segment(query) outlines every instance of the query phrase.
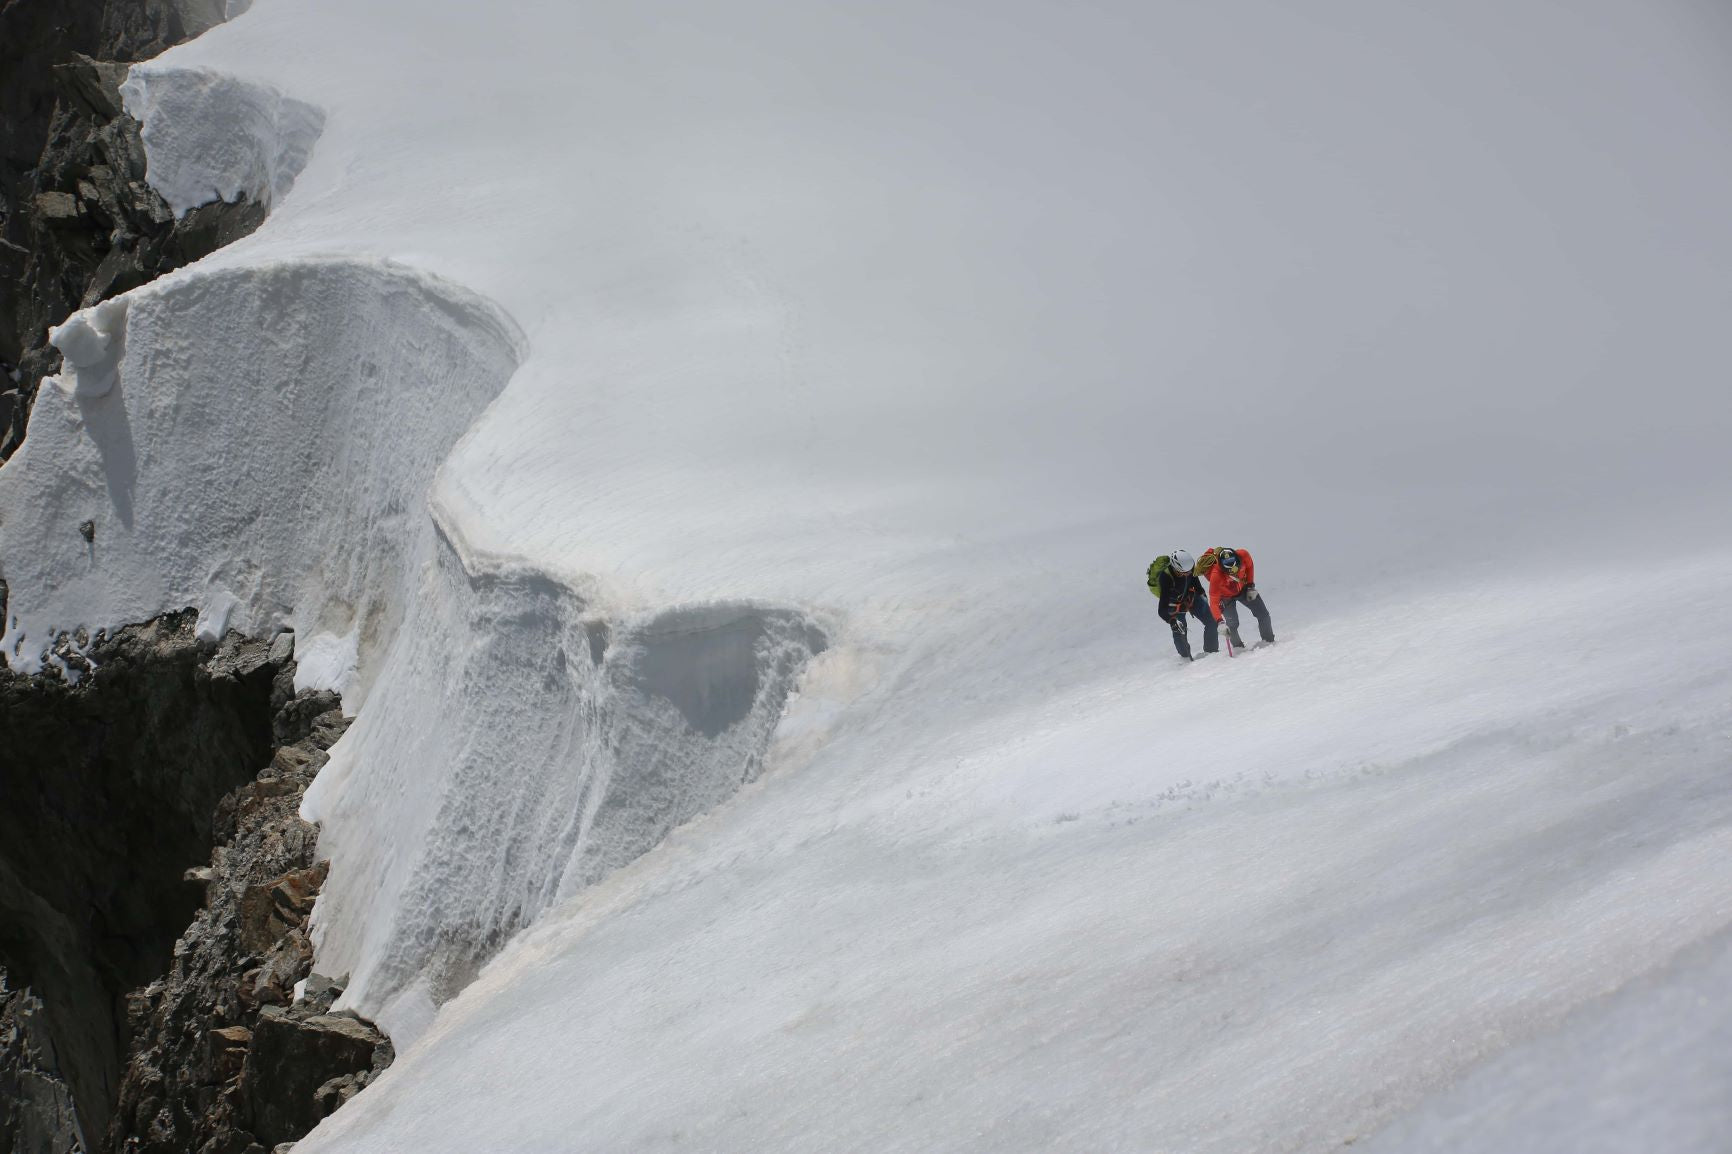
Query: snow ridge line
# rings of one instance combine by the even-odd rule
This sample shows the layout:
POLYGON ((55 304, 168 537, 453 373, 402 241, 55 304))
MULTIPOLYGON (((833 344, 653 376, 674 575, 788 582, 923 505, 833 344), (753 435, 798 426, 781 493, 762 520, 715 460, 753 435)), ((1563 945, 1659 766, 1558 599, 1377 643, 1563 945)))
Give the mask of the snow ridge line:
MULTIPOLYGON (((304 802, 334 868, 313 920, 321 971, 353 974, 344 999, 405 1043, 519 930, 550 906, 653 848, 675 827, 717 805, 760 772, 783 708, 806 664, 829 641, 801 610, 743 601, 605 610, 597 577, 562 574, 476 549, 437 492, 440 471, 522 363, 529 343, 513 319, 493 302, 431 274, 377 258, 325 254, 255 264, 232 251, 220 267, 192 266, 67 324, 71 368, 33 418, 31 436, 0 476, 0 547, 14 595, 3 643, 16 664, 42 666, 49 646, 187 605, 199 606, 201 633, 297 631, 298 684, 338 688, 357 720, 304 802)), ((210 109, 232 86, 209 73, 157 68, 148 79, 152 181, 168 173, 180 202, 239 187, 250 196, 280 195, 275 164, 271 133, 292 103, 277 94, 251 101, 239 149, 207 145, 237 132, 233 109, 210 109)))
POLYGON ((219 636, 229 626, 260 635, 291 625, 299 632, 307 682, 323 680, 359 699, 364 696, 362 654, 381 648, 402 616, 402 581, 431 543, 414 516, 447 452, 514 372, 526 343, 513 322, 488 302, 433 276, 378 259, 304 258, 248 267, 190 267, 69 320, 71 368, 46 392, 23 446, 0 474, 0 552, 13 593, 3 644, 13 667, 35 672, 64 634, 109 629, 187 605, 201 606, 203 630, 219 636), (99 370, 101 388, 87 387, 88 366, 99 370))

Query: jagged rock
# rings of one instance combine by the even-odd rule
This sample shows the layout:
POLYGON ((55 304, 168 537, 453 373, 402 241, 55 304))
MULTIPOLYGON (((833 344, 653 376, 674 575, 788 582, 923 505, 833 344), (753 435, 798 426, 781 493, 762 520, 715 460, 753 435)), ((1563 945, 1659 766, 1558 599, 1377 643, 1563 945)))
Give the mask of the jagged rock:
POLYGON ((83 223, 83 214, 77 197, 68 192, 50 191, 37 194, 34 198, 34 212, 37 219, 43 226, 50 228, 72 228, 81 227, 83 223))
POLYGON ((166 225, 172 222, 172 213, 163 201, 149 197, 148 188, 132 189, 131 184, 146 181, 148 166, 141 135, 126 118, 118 118, 92 131, 89 139, 90 145, 100 163, 113 171, 113 180, 125 184, 130 195, 122 199, 139 210, 147 213, 137 223, 166 225))
POLYGON ((123 114, 123 106, 119 88, 126 76, 127 66, 120 63, 95 60, 81 53, 73 52, 69 62, 53 66, 53 79, 60 95, 90 119, 101 121, 111 120, 123 114))
MULTIPOLYGON (((199 648, 191 610, 114 633, 60 637, 54 646, 70 663, 82 647, 96 658, 94 671, 76 687, 48 677, 20 677, 0 667, 0 726, 22 743, 0 742, 0 946, 33 933, 43 939, 31 957, 40 973, 63 971, 44 992, 78 1008, 72 1047, 49 1047, 66 1075, 68 1112, 82 1077, 85 1091, 118 1081, 118 1101, 107 1129, 107 1148, 141 1154, 259 1150, 296 1137, 367 1084, 395 1053, 382 1034, 351 1016, 330 1013, 342 983, 314 974, 306 923, 329 866, 316 858, 316 829, 299 818, 300 800, 349 724, 332 693, 308 690, 269 708, 293 677, 292 646, 227 634, 212 651, 199 648), (118 999, 110 975, 162 968, 163 962, 105 960, 117 942, 81 933, 66 912, 104 899, 74 896, 68 879, 40 876, 46 863, 92 868, 110 854, 113 874, 90 889, 111 896, 119 878, 133 888, 126 911, 172 895, 168 916, 191 920, 164 955, 168 972, 124 994, 127 1030, 91 1016, 118 999), (219 748, 265 768, 208 804, 208 834, 173 850, 160 827, 164 804, 175 805, 174 829, 192 824, 191 806, 216 784, 198 768, 220 734, 230 734, 219 748), (62 829, 67 801, 102 782, 104 804, 124 803, 124 814, 90 811, 88 823, 62 829), (177 866, 173 873, 138 868, 154 859, 135 844, 105 844, 128 820, 139 824, 152 852, 177 866), (105 1074, 98 1038, 132 1035, 124 1068, 105 1074), (34 751, 26 774, 14 750, 56 752, 44 776, 34 751), (211 845, 206 866, 185 866, 191 845, 211 845), (261 734, 293 734, 293 743, 271 748, 261 734), (174 751, 160 778, 149 771, 174 751)), ((118 911, 107 911, 100 924, 110 931, 129 925, 118 911)), ((0 1088, 6 1088, 5 1042, 0 1037, 0 1088)), ((105 1103, 79 1107, 88 1125, 105 1103)))
POLYGON ((210 1049, 210 1069, 217 1080, 224 1082, 241 1075, 253 1032, 245 1026, 230 1026, 212 1030, 209 1035, 210 1049))
POLYGON ((269 951, 260 967, 243 976, 242 999, 252 1005, 287 1005, 293 1001, 295 986, 312 971, 313 952, 310 942, 300 928, 296 927, 285 934, 269 951), (251 977, 250 989, 246 982, 251 977))
POLYGON ((266 217, 265 206, 250 201, 228 202, 218 200, 195 207, 174 228, 174 249, 185 258, 179 262, 184 263, 211 252, 255 231, 266 217))
POLYGON ((282 1007, 266 1006, 261 1010, 243 1073, 254 1136, 270 1144, 301 1138, 324 1117, 360 1088, 354 1076, 371 1071, 375 1050, 386 1043, 379 1031, 355 1018, 341 1015, 315 1015, 302 1018, 282 1007))
MULTIPOLYGON (((0 354, 0 358, 23 370, 25 410, 39 378, 25 362, 23 352, 35 342, 23 338, 22 314, 27 294, 21 278, 29 253, 26 203, 34 190, 34 180, 57 103, 51 65, 65 59, 69 51, 97 51, 104 0, 38 0, 0 4, 0 232, 0 354)), ((23 425, 16 412, 0 429, 0 460, 23 425)))
POLYGON ((288 701, 276 714, 273 735, 276 741, 287 749, 310 734, 315 722, 323 716, 340 710, 340 697, 333 692, 325 690, 311 690, 288 701))
POLYGON ((198 1148, 197 1154, 265 1154, 265 1148, 238 1132, 227 1132, 214 1137, 198 1148))
POLYGON ((293 660, 295 653, 295 634, 290 630, 285 630, 277 635, 271 642, 267 660, 280 667, 285 667, 293 660))
POLYGON ((154 56, 174 45, 197 36, 222 22, 230 9, 239 10, 243 5, 229 3, 225 0, 130 0, 117 4, 111 0, 105 7, 101 26, 103 46, 119 59, 136 60, 154 56))
POLYGON ((0 970, 0 1150, 16 1154, 60 1154, 81 1148, 70 1089, 61 1074, 45 1018, 44 1004, 30 990, 11 988, 5 971, 0 970))
MULTIPOLYGON (((102 1134, 121 1071, 124 1030, 117 1011, 126 994, 167 969, 175 942, 206 896, 182 879, 188 866, 208 858, 217 803, 270 757, 269 692, 277 670, 261 665, 244 674, 236 666, 213 677, 193 637, 194 614, 189 611, 90 640, 84 676, 76 686, 50 677, 25 677, 0 667, 0 962, 47 1003, 59 1067, 74 1091, 87 1134, 102 1134)), ((55 639, 64 661, 74 656, 73 637, 55 639)))
POLYGON ((326 876, 328 863, 320 862, 309 868, 291 871, 261 884, 248 886, 241 900, 239 910, 239 943, 245 951, 262 955, 294 929, 304 924, 311 912, 313 903, 326 876))
MULTIPOLYGON (((204 667, 206 674, 214 679, 247 680, 270 665, 270 645, 261 641, 244 637, 237 633, 229 633, 219 644, 217 650, 204 667)), ((274 677, 276 670, 273 666, 270 673, 274 677)))
POLYGON ((341 981, 311 972, 306 980, 297 1004, 306 1007, 310 1013, 327 1013, 343 991, 346 981, 341 981))
MULTIPOLYGON (((224 796, 213 821, 221 842, 212 852, 207 903, 179 943, 169 976, 130 1000, 135 1047, 121 1086, 121 1104, 110 1132, 110 1148, 152 1154, 187 1151, 259 1151, 298 1137, 386 1066, 395 1052, 383 1035, 355 1018, 329 1013, 341 985, 311 972, 312 952, 305 923, 328 866, 316 860, 316 831, 298 817, 300 799, 349 723, 338 710, 325 708, 307 720, 301 716, 334 697, 308 692, 285 703, 273 725, 303 731, 295 744, 278 748, 256 779, 224 796), (233 1052, 245 1032, 246 1054, 236 1078, 233 1052), (340 1083, 319 1098, 317 1092, 335 1079, 340 1083)), ((234 669, 251 669, 252 656, 225 639, 234 669)), ((286 649, 263 645, 266 670, 286 649)))
POLYGON ((320 1086, 314 1093, 314 1103, 321 1115, 328 1115, 345 1103, 363 1088, 366 1083, 362 1075, 351 1073, 334 1078, 320 1086))

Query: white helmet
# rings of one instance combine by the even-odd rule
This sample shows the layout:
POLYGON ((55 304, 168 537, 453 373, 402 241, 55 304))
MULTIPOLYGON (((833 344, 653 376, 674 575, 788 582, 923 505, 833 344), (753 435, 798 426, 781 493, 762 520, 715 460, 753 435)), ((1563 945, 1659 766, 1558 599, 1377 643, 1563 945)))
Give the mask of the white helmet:
POLYGON ((1195 564, 1194 559, 1191 554, 1182 549, 1175 549, 1169 555, 1172 568, 1182 574, 1188 574, 1192 572, 1195 564))

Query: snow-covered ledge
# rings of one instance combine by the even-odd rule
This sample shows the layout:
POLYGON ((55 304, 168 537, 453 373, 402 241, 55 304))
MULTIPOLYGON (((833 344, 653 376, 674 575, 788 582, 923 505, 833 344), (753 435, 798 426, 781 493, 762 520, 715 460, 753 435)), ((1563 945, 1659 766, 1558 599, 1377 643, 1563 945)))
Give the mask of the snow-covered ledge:
POLYGON ((351 655, 323 666, 323 678, 357 705, 364 694, 366 657, 377 657, 405 611, 404 581, 429 555, 432 534, 424 503, 435 472, 453 445, 513 373, 523 341, 513 324, 481 298, 421 273, 376 260, 307 260, 252 268, 188 269, 73 317, 58 334, 71 366, 61 389, 39 403, 23 446, 0 473, 0 546, 12 595, 3 645, 13 668, 34 672, 59 633, 120 626, 188 605, 222 615, 225 625, 259 636, 293 624, 315 656, 322 648, 351 655))

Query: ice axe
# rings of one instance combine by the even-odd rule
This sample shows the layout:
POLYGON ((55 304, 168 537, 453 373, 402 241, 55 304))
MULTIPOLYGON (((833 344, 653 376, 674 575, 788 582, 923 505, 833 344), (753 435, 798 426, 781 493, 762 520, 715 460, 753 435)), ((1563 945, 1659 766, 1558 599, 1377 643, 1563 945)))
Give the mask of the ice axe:
POLYGON ((1227 653, 1229 657, 1233 657, 1245 647, 1237 632, 1236 627, 1223 616, 1219 623, 1219 628, 1224 640, 1227 653))

